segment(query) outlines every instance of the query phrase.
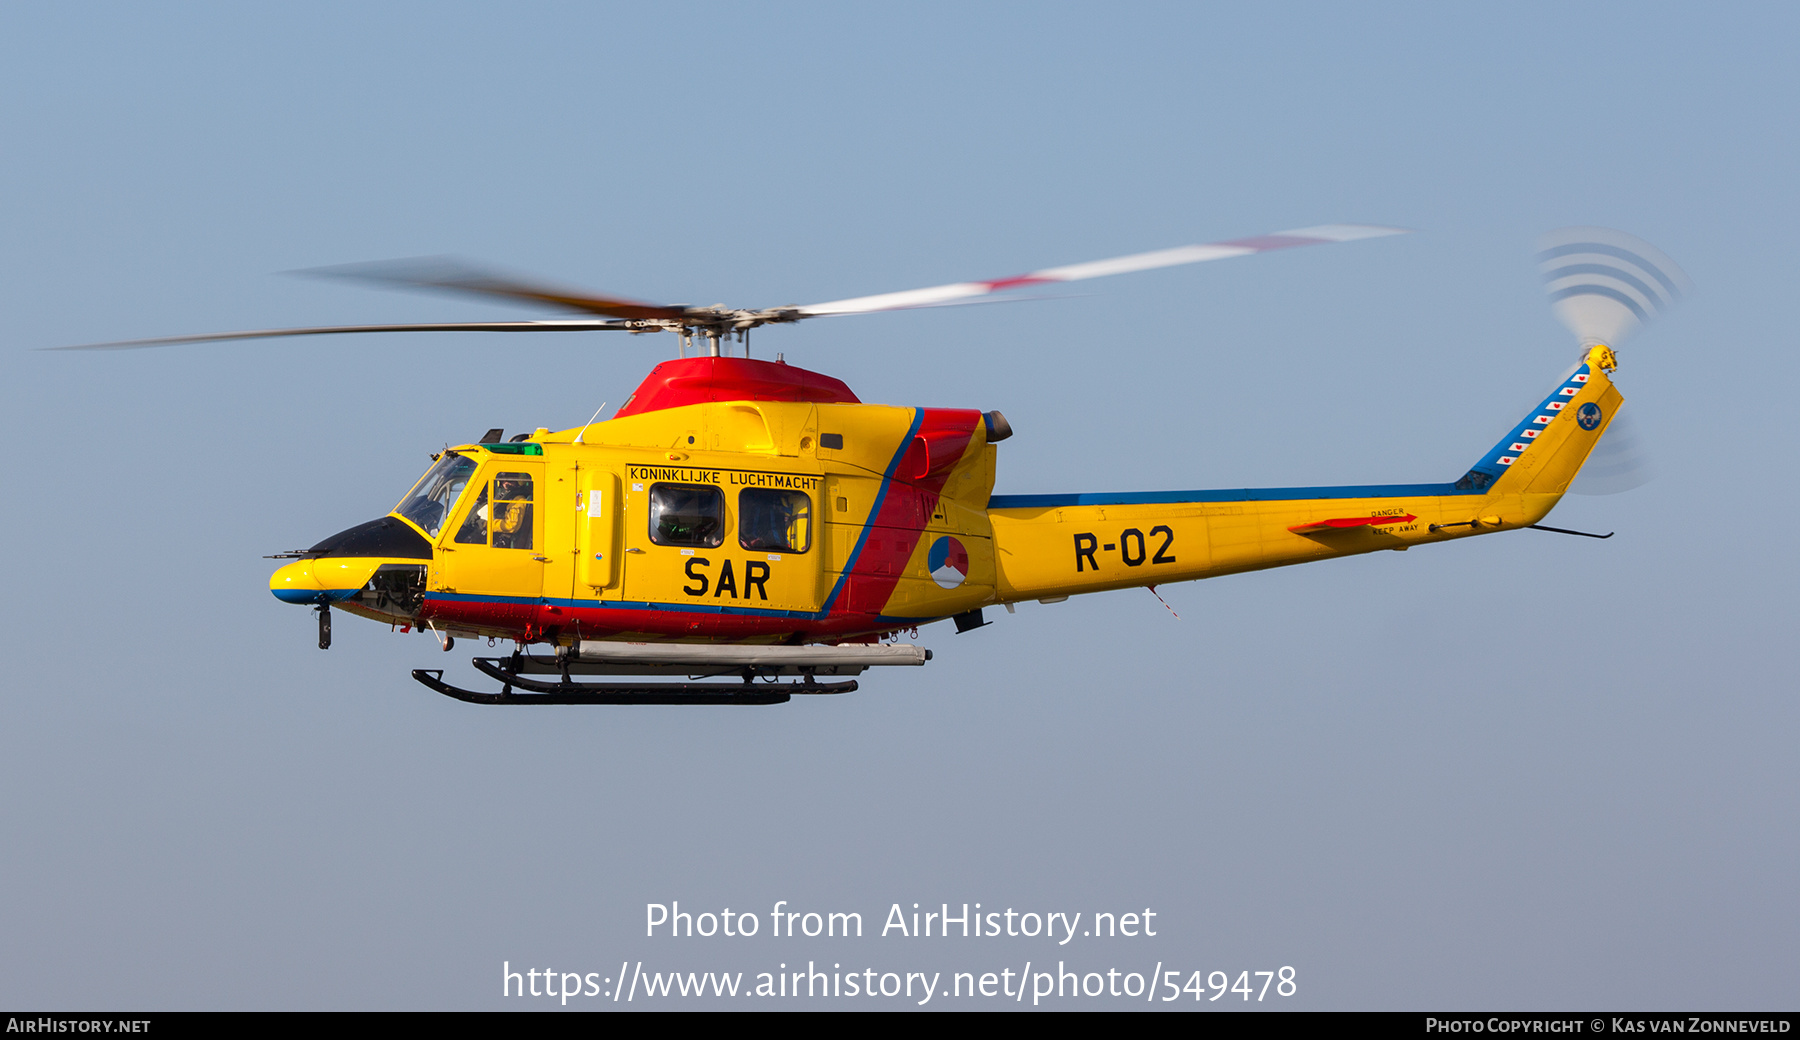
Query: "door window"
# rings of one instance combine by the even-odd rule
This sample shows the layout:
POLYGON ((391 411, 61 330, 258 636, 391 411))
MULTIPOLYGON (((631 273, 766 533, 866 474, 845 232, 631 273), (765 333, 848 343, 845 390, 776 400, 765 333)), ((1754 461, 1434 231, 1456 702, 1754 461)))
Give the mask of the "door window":
POLYGON ((454 541, 459 544, 469 544, 486 545, 488 540, 488 490, 483 484, 471 510, 455 536, 454 541))
POLYGON ((484 484, 454 540, 458 544, 489 545, 495 548, 533 549, 533 479, 529 473, 501 472, 495 475, 490 485, 484 484))
POLYGON ((495 548, 532 549, 533 493, 533 482, 531 474, 516 472, 500 472, 494 478, 493 511, 494 517, 490 525, 491 543, 495 548))

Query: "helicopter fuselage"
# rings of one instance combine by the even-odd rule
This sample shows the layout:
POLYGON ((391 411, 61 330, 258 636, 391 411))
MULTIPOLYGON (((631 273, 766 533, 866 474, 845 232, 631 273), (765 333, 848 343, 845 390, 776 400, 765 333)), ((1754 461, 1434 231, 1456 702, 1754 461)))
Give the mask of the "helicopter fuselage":
POLYGON ((372 619, 459 636, 571 645, 591 640, 769 643, 856 642, 951 617, 961 630, 980 624, 982 607, 1134 586, 1148 586, 1456 538, 1534 524, 1553 507, 1617 408, 1609 353, 1594 354, 1459 482, 1438 484, 1057 495, 994 496, 997 442, 1011 432, 997 412, 862 404, 843 382, 790 365, 728 357, 687 358, 659 365, 613 418, 589 426, 449 449, 390 515, 324 540, 275 573, 270 588, 286 602, 329 605, 372 619))

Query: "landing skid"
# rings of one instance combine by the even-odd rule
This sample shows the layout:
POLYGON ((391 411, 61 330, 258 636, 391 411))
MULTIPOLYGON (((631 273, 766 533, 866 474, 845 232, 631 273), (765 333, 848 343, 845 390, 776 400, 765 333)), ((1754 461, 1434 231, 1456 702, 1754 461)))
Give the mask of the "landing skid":
POLYGON ((576 682, 565 677, 560 681, 547 682, 518 674, 518 658, 476 658, 471 661, 477 669, 503 683, 500 693, 482 693, 461 689, 444 682, 442 669, 414 669, 411 677, 438 693, 469 703, 517 705, 527 704, 760 705, 786 703, 792 695, 823 695, 847 693, 859 689, 856 680, 820 684, 809 677, 800 682, 758 684, 748 679, 736 682, 576 682))

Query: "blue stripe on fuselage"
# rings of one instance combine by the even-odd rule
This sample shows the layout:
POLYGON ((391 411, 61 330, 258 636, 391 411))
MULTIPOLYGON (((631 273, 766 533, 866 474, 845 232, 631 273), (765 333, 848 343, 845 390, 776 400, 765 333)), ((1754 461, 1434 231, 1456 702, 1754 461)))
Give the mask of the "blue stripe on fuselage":
POLYGON ((317 590, 291 589, 270 590, 275 597, 286 603, 301 605, 314 605, 341 601, 356 596, 361 587, 335 590, 317 590))
POLYGON ((1088 493, 1033 495, 995 495, 990 497, 987 509, 1003 509, 1209 502, 1287 501, 1293 500, 1448 496, 1481 493, 1457 489, 1453 483, 1436 484, 1368 485, 1261 489, 1233 489, 1124 493, 1088 493))
POLYGON ((898 465, 911 445, 922 423, 924 408, 915 408, 915 417, 885 471, 873 506, 856 544, 839 577, 816 617, 823 618, 829 614, 851 575, 873 528, 898 465))

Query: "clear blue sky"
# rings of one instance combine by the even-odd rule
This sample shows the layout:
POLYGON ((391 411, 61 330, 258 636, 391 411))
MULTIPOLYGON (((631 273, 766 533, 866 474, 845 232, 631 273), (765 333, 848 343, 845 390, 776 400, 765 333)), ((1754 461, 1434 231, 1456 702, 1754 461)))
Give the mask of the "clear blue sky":
POLYGON ((46 1008, 498 1008, 498 965, 758 970, 811 958, 895 970, 982 971, 1061 956, 1095 968, 1298 969, 1300 1008, 1792 1008, 1800 994, 1793 548, 1796 222, 1795 9, 1785 5, 832 5, 13 5, 0 14, 0 396, 16 489, 0 560, 12 661, 0 707, 0 1004, 46 1008), (667 340, 442 336, 270 342, 75 356, 33 347, 270 325, 525 316, 519 309, 280 277, 295 267, 449 252, 651 301, 756 306, 819 301, 1332 221, 1403 224, 1420 234, 1091 282, 1072 300, 835 320, 759 333, 758 349, 843 378, 867 401, 1004 409, 1019 434, 1000 450, 1003 493, 1454 479, 1573 359, 1535 281, 1532 240, 1568 223, 1621 227, 1667 250, 1698 285, 1683 308, 1626 345, 1620 383, 1660 461, 1660 479, 1625 496, 1567 500, 1550 522, 1620 533, 1600 543, 1530 532, 1163 589, 1181 621, 1140 590, 1025 607, 974 634, 923 633, 937 660, 844 698, 757 710, 492 710, 451 703, 410 682, 408 668, 467 664, 427 640, 341 617, 333 651, 314 649, 311 615, 269 597, 265 554, 303 545, 389 509, 438 448, 495 427, 574 426, 671 352, 667 340), (892 902, 1076 910, 1156 908, 1159 937, 1070 948, 753 941, 673 947, 640 938, 645 902, 767 911, 774 901, 881 917, 892 902))

